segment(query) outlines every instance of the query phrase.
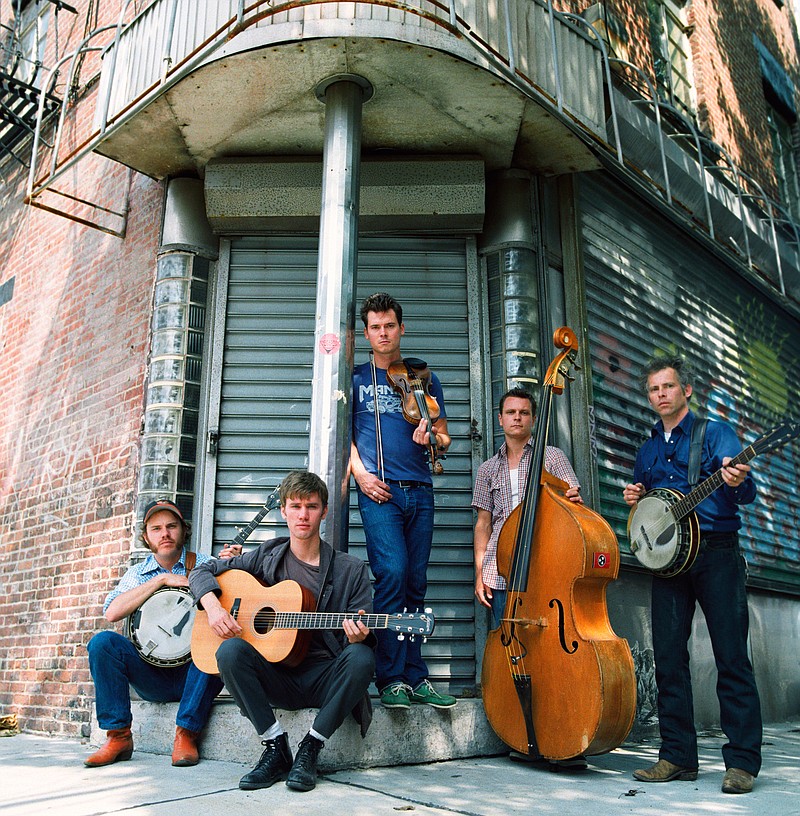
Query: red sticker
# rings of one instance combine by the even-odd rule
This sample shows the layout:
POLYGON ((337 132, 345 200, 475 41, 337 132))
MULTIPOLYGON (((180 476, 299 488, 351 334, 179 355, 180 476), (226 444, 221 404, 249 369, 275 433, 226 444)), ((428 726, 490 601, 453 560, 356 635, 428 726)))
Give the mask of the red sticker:
POLYGON ((339 338, 336 334, 330 333, 322 336, 319 342, 319 346, 321 353, 330 355, 337 353, 341 346, 339 338))
POLYGON ((601 552, 599 553, 594 553, 593 562, 593 566, 600 569, 609 568, 610 562, 609 554, 601 552))

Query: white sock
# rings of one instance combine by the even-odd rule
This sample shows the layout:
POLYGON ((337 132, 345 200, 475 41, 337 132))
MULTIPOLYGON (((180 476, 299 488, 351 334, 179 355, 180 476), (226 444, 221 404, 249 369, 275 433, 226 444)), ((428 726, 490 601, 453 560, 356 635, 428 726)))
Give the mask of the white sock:
POLYGON ((261 740, 272 740, 278 737, 284 733, 280 724, 276 719, 275 723, 261 735, 261 740))
POLYGON ((324 743, 328 738, 322 735, 313 728, 309 728, 309 734, 324 744, 324 743))

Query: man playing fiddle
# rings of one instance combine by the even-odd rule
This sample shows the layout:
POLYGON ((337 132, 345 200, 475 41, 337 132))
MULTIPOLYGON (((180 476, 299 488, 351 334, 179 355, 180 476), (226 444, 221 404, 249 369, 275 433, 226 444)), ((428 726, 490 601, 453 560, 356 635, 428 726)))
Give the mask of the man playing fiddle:
MULTIPOLYGON (((430 373, 429 394, 438 401, 439 417, 432 425, 434 440, 423 418, 417 426, 404 419, 402 400, 386 379, 389 367, 403 360, 399 344, 405 331, 400 304, 387 293, 377 293, 364 300, 360 314, 372 352, 371 360, 355 368, 353 378, 353 442, 351 448, 351 471, 357 484, 359 508, 364 526, 368 558, 375 578, 373 603, 376 614, 419 610, 423 607, 427 583, 427 570, 433 538, 434 502, 432 481, 426 451, 431 444, 443 454, 450 445, 442 388, 436 374, 430 373)), ((407 638, 401 641, 384 630, 378 634, 376 657, 376 680, 384 708, 409 709, 411 703, 423 703, 439 708, 450 708, 457 703, 454 697, 438 693, 428 681, 428 669, 421 655, 421 641, 407 638)))

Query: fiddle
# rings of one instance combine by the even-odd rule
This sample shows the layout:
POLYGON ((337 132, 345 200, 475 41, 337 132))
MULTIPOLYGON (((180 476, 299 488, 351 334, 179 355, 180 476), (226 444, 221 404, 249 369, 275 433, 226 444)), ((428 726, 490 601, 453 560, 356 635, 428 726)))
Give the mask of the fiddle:
POLYGON ((387 382, 402 398, 402 412, 405 419, 416 426, 424 418, 430 438, 428 450, 432 472, 437 475, 442 474, 444 469, 440 460, 445 457, 437 451, 437 441, 433 425, 440 417, 440 408, 436 399, 430 392, 431 373, 425 361, 417 358, 406 358, 390 364, 386 372, 387 382))

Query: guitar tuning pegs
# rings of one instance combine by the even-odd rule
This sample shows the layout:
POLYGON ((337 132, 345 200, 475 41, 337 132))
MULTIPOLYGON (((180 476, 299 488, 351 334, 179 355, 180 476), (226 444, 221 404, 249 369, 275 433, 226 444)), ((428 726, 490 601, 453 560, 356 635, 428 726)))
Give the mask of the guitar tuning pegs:
POLYGON ((432 614, 432 608, 429 607, 424 610, 426 614, 432 614))
POLYGON ((423 636, 422 641, 423 644, 427 643, 427 639, 428 640, 427 636, 423 636))
POLYGON ((405 635, 401 633, 399 633, 397 639, 399 641, 404 641, 405 639, 405 635))

